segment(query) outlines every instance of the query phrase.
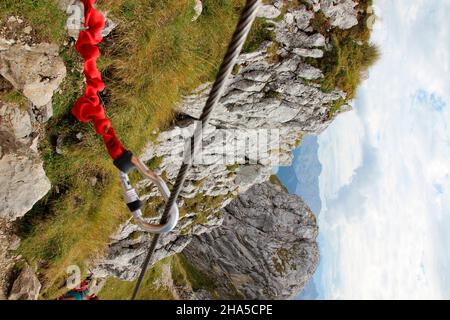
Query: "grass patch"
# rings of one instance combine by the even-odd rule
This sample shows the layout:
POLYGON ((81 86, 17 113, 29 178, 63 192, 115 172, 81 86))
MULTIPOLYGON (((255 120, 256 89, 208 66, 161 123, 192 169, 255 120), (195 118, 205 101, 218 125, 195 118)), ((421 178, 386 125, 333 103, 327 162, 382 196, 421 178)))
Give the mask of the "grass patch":
POLYGON ((257 17, 251 29, 246 42, 243 48, 243 53, 250 53, 256 51, 264 42, 269 41, 275 41, 275 34, 273 30, 273 23, 263 18, 257 17))
POLYGON ((220 218, 220 209, 225 201, 231 196, 231 194, 225 195, 211 196, 207 196, 201 193, 197 193, 193 198, 185 198, 184 206, 180 208, 180 217, 183 217, 187 214, 195 214, 195 219, 194 223, 187 226, 182 229, 181 232, 182 235, 187 235, 191 234, 194 225, 203 225, 207 223, 209 217, 213 215, 220 218))
POLYGON ((34 36, 37 41, 49 41, 59 43, 65 38, 65 32, 66 14, 58 8, 58 0, 2 0, 0 3, 0 20, 12 15, 22 17, 31 25, 34 31, 34 36))
POLYGON ((232 71, 232 75, 236 76, 237 75, 238 75, 241 69, 241 66, 239 64, 235 64, 233 67, 232 71))
POLYGON ((287 188, 279 179, 276 175, 271 175, 269 180, 270 180, 271 183, 279 186, 287 193, 289 193, 288 189, 287 188))
MULTIPOLYGON (((166 258, 157 263, 147 271, 142 283, 141 289, 137 296, 137 300, 173 300, 174 297, 170 289, 164 287, 156 286, 155 283, 161 276, 163 266, 171 263, 171 258, 166 258)), ((99 298, 102 300, 129 300, 136 284, 136 281, 124 281, 110 276, 99 294, 99 298)))
POLYGON ((212 196, 207 196, 201 193, 197 193, 193 198, 186 198, 184 208, 187 213, 193 213, 197 214, 196 221, 198 224, 202 224, 206 223, 208 216, 214 213, 221 207, 223 202, 228 198, 224 195, 212 196))
POLYGON ((213 293, 215 288, 214 281, 207 276, 192 265, 185 256, 183 253, 173 256, 172 265, 172 277, 175 283, 179 285, 184 285, 189 284, 192 288, 194 292, 203 289, 213 293))
POLYGON ((283 98, 283 94, 280 92, 274 90, 270 90, 266 92, 265 93, 265 98, 269 98, 281 100, 283 98))
POLYGON ((323 34, 327 34, 331 39, 332 49, 325 52, 324 57, 320 59, 307 59, 308 63, 322 70, 324 74, 324 78, 320 82, 322 88, 325 92, 329 92, 337 88, 342 89, 347 95, 346 100, 338 101, 333 105, 330 112, 330 116, 334 115, 346 101, 353 99, 362 80, 362 75, 371 66, 376 62, 380 55, 379 50, 375 45, 370 43, 370 30, 367 26, 367 22, 370 17, 367 9, 372 5, 372 0, 361 0, 357 7, 359 14, 357 25, 347 30, 343 30, 336 28, 332 28, 328 20, 320 10, 311 21, 311 25, 315 32, 319 32, 323 34))
MULTIPOLYGON (((201 84, 214 78, 234 29, 244 0, 219 1, 204 0, 204 12, 197 22, 191 22, 193 11, 193 2, 189 0, 148 1, 144 0, 117 0, 99 2, 120 25, 101 45, 102 55, 99 63, 107 88, 104 94, 106 110, 119 136, 128 148, 139 154, 156 128, 161 130, 170 125, 173 119, 173 108, 183 94, 188 93, 201 84)), ((54 116, 48 124, 46 137, 39 146, 44 159, 46 172, 53 185, 52 191, 31 210, 19 225, 23 239, 19 252, 29 261, 37 265, 42 276, 44 299, 57 296, 65 277, 65 268, 73 263, 83 267, 85 260, 101 255, 107 247, 109 236, 130 215, 123 201, 116 170, 112 165, 101 140, 95 133, 92 124, 78 123, 70 113, 73 103, 83 92, 83 75, 79 72, 82 61, 72 47, 61 51, 69 72, 60 93, 54 96, 54 116), (57 136, 63 136, 63 155, 56 154, 54 143, 57 136), (94 187, 89 182, 93 176, 102 178, 94 187), (84 135, 81 141, 74 137, 80 132, 84 135)), ((36 30, 42 37, 60 44, 64 37, 65 14, 57 10, 56 1, 24 1, 20 3, 8 0, 0 5, 2 15, 18 12, 37 25, 36 30)))
POLYGON ((6 91, 4 92, 0 92, 0 100, 7 103, 14 104, 18 106, 23 110, 29 109, 28 108, 29 101, 18 91, 14 89, 6 91))
POLYGON ((361 82, 361 74, 365 71, 378 59, 379 55, 378 50, 376 46, 365 42, 361 44, 351 38, 333 35, 332 39, 333 45, 333 49, 325 55, 323 62, 323 66, 325 70, 325 76, 322 82, 322 90, 329 91, 339 88, 346 92, 348 100, 355 97, 356 91, 361 82))
POLYGON ((296 266, 291 264, 292 258, 292 249, 294 248, 289 249, 281 248, 276 251, 277 256, 272 257, 272 261, 275 267, 275 268, 280 275, 284 275, 289 270, 287 269, 295 270, 296 266))
POLYGON ((237 163, 235 163, 231 165, 227 165, 226 168, 228 172, 235 172, 239 169, 240 165, 237 163))
POLYGON ((279 46, 277 42, 273 42, 269 47, 267 50, 267 55, 268 53, 267 59, 268 63, 273 64, 280 62, 281 59, 279 55, 278 54, 279 46))
POLYGON ((163 157, 160 157, 156 156, 146 162, 147 167, 151 170, 153 170, 158 169, 161 165, 163 161, 163 157))
POLYGON ((331 104, 330 111, 329 110, 330 115, 332 115, 337 114, 342 107, 347 104, 347 100, 345 99, 338 99, 331 104))

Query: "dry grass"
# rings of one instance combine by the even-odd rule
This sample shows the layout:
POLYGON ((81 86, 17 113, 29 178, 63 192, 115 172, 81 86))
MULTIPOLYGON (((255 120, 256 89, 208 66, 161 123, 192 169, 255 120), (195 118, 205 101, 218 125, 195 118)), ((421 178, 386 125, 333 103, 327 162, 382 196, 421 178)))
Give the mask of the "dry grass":
MULTIPOLYGON (((155 285, 156 283, 161 276, 163 267, 172 262, 172 257, 163 259, 147 271, 142 283, 142 287, 137 296, 137 300, 173 300, 174 298, 172 291, 167 287, 155 285)), ((113 277, 109 278, 99 294, 99 298, 102 300, 129 300, 136 284, 136 281, 124 281, 113 277)))
POLYGON ((378 59, 380 54, 378 48, 374 45, 370 43, 370 30, 367 26, 367 21, 369 18, 368 7, 372 5, 372 0, 361 0, 358 5, 359 15, 358 19, 359 24, 347 30, 343 30, 336 28, 332 28, 328 20, 320 10, 311 21, 312 28, 317 32, 328 35, 331 39, 332 49, 326 52, 322 59, 307 59, 307 62, 321 69, 324 73, 324 79, 320 81, 321 86, 323 91, 331 91, 337 88, 342 89, 347 95, 346 100, 341 100, 337 101, 333 104, 329 115, 332 116, 349 100, 353 99, 362 80, 362 74, 368 70, 378 59))

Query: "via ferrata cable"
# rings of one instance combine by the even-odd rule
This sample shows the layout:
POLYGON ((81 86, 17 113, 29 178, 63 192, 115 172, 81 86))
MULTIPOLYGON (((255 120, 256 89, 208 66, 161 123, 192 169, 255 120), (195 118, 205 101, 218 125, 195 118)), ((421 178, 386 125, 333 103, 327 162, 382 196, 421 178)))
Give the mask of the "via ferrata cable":
MULTIPOLYGON (((208 98, 194 132, 194 134, 191 138, 190 143, 189 153, 185 155, 183 163, 179 171, 173 188, 161 219, 163 225, 169 217, 170 210, 177 200, 186 179, 187 173, 192 165, 192 160, 197 152, 200 145, 200 136, 202 131, 208 123, 212 112, 222 96, 225 88, 226 82, 230 75, 237 59, 247 38, 248 34, 255 19, 261 0, 247 0, 246 5, 242 12, 237 26, 227 50, 227 52, 220 68, 216 79, 213 85, 208 98)), ((139 291, 145 274, 161 234, 155 234, 153 238, 141 268, 140 274, 131 298, 133 301, 139 291)))

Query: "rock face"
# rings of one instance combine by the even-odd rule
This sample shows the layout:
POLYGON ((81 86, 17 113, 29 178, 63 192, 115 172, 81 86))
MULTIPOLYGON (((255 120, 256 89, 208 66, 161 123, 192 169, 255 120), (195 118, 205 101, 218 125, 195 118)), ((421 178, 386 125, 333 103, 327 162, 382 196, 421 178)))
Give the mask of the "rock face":
MULTIPOLYGON (((93 272, 97 278, 110 276, 114 276, 124 280, 132 281, 138 276, 144 257, 147 251, 147 247, 152 239, 151 235, 141 232, 137 226, 128 221, 120 227, 117 233, 112 236, 108 254, 106 258, 98 262, 93 272)), ((156 252, 153 256, 151 263, 156 262, 168 256, 181 252, 188 245, 192 238, 191 234, 184 234, 182 230, 195 223, 195 215, 191 215, 186 216, 181 223, 169 234, 164 236, 157 246, 156 252)), ((194 226, 191 232, 195 234, 201 234, 206 231, 215 226, 220 226, 222 222, 222 218, 210 217, 204 225, 198 224, 194 226)), ((155 218, 152 222, 157 223, 155 218)))
POLYGON ((257 16, 262 18, 271 19, 277 18, 281 13, 282 1, 277 1, 277 3, 273 5, 271 4, 265 5, 261 5, 257 16))
POLYGON ((17 249, 16 247, 19 243, 18 238, 12 235, 12 224, 4 219, 0 218, 0 300, 6 300, 8 287, 9 276, 13 268, 15 263, 14 256, 11 251, 17 249))
POLYGON ((28 264, 26 264, 15 281, 14 282, 8 300, 37 300, 41 288, 41 284, 36 276, 34 272, 28 264))
MULTIPOLYGON (((221 210, 240 193, 245 192, 254 185, 267 181, 272 173, 273 167, 290 165, 292 161, 292 151, 301 140, 304 134, 317 134, 324 130, 332 120, 329 115, 333 102, 346 97, 345 93, 339 90, 324 93, 313 80, 323 78, 322 71, 306 63, 310 57, 321 57, 325 50, 329 50, 329 39, 324 35, 312 32, 310 21, 316 13, 311 5, 288 6, 283 15, 274 20, 266 20, 272 25, 269 29, 275 40, 263 42, 255 52, 241 54, 224 95, 212 116, 209 127, 203 133, 203 157, 195 160, 183 190, 180 205, 185 210, 175 232, 163 237, 154 257, 153 263, 166 256, 180 252, 191 241, 192 236, 208 232, 222 223, 221 210)), ((174 126, 159 134, 155 141, 148 144, 141 158, 156 167, 156 171, 170 182, 174 181, 178 170, 183 160, 184 140, 192 135, 195 125, 209 92, 211 84, 205 84, 183 100, 178 107, 178 118, 174 126)), ((145 255, 149 237, 137 231, 137 227, 130 220, 120 228, 114 237, 106 258, 98 262, 96 272, 99 276, 114 275, 126 280, 135 279, 145 255)), ((139 186, 144 199, 159 199, 156 189, 147 181, 140 181, 139 186)), ((283 1, 274 1, 264 6, 258 15, 266 16, 277 10, 283 11, 283 1)), ((150 214, 161 213, 162 205, 150 214)), ((326 5, 324 0, 316 3, 326 5)))
POLYGON ((26 142, 28 137, 32 134, 32 127, 31 118, 28 112, 19 108, 17 105, 4 103, 0 101, 0 131, 8 131, 18 140, 22 142, 26 142))
MULTIPOLYGON (((322 72, 306 63, 304 57, 313 55, 318 56, 324 51, 328 40, 321 34, 308 34, 309 22, 313 15, 304 5, 296 9, 289 9, 280 22, 272 24, 276 42, 264 42, 258 51, 241 55, 236 68, 240 71, 232 77, 223 97, 212 115, 209 128, 203 134, 203 150, 208 155, 207 160, 193 168, 190 175, 190 184, 186 186, 183 196, 190 198, 199 193, 214 196, 240 192, 244 192, 255 183, 266 181, 271 174, 273 166, 290 164, 292 160, 292 150, 306 132, 316 134, 324 130, 332 120, 329 116, 330 105, 338 99, 345 98, 345 94, 338 90, 328 93, 322 92, 318 86, 309 80, 322 78, 322 72), (258 145, 259 151, 262 147, 266 151, 255 154, 246 153, 243 157, 231 158, 224 166, 223 155, 231 155, 233 150, 224 149, 223 146, 246 147, 241 145, 243 137, 249 137, 254 133, 267 135, 267 143, 258 145), (238 168, 231 175, 225 166, 239 164, 238 168), (195 181, 202 181, 200 188, 195 181)), ((164 158, 159 168, 169 179, 173 180, 182 160, 185 138, 192 135, 195 121, 200 115, 201 110, 208 96, 210 85, 206 84, 184 100, 178 108, 180 121, 171 129, 160 133, 156 142, 148 145, 142 156, 144 161, 156 158, 164 158)))
POLYGON ((22 216, 31 209, 33 205, 47 193, 50 189, 50 183, 44 172, 43 164, 36 149, 36 143, 37 136, 33 134, 31 121, 28 112, 22 110, 16 105, 4 103, 0 101, 0 192, 1 196, 0 207, 0 218, 6 219, 12 221, 22 216))
POLYGON ((354 26, 358 23, 356 7, 357 3, 352 0, 307 0, 314 8, 315 11, 322 10, 326 17, 330 19, 331 25, 334 27, 338 27, 341 29, 348 29, 354 26))
MULTIPOLYGON (((59 88, 66 74, 66 69, 62 60, 59 56, 59 50, 57 46, 46 43, 33 43, 33 29, 20 17, 11 16, 0 22, 0 300, 5 299, 11 272, 20 257, 16 257, 14 252, 20 244, 20 238, 14 235, 13 221, 25 215, 50 189, 50 183, 43 169, 43 164, 37 149, 39 134, 43 129, 43 125, 52 115, 52 96, 59 88), (24 96, 17 99, 13 90, 20 92, 24 96), (15 95, 15 99, 7 98, 15 95)), ((21 299, 32 300, 37 299, 41 285, 30 267, 26 265, 14 283, 9 299, 14 300, 21 299)))
POLYGON ((223 211, 224 220, 223 225, 201 236, 196 236, 184 252, 192 264, 201 271, 209 276, 217 286, 216 291, 219 298, 234 298, 239 297, 247 299, 288 299, 297 294, 305 285, 315 271, 319 261, 319 252, 316 240, 318 229, 315 216, 300 197, 286 193, 278 186, 268 182, 256 185, 230 203, 223 211))

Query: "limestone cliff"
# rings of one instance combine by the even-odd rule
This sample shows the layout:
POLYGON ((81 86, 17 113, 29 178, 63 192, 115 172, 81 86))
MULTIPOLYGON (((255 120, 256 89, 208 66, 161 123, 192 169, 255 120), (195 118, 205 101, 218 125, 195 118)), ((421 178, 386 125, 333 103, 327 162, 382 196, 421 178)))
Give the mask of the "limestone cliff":
POLYGON ((216 285, 215 294, 222 298, 269 299, 289 299, 301 291, 316 269, 319 259, 319 252, 316 240, 318 229, 315 216, 299 196, 288 194, 278 186, 267 182, 254 186, 231 202, 222 212, 224 219, 222 226, 213 230, 209 233, 200 236, 196 236, 184 251, 190 262, 197 268, 212 279, 216 285))

